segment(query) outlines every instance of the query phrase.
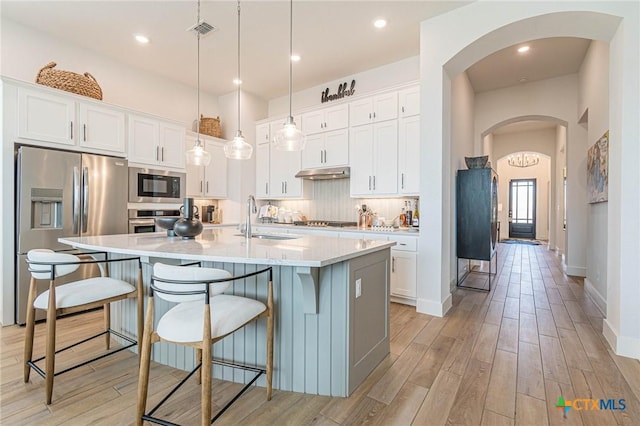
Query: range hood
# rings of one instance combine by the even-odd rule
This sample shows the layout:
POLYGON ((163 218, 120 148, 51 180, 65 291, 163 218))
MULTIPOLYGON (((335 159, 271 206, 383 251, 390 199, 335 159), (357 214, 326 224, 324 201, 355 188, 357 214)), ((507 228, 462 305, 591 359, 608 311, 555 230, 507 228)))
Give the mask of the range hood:
POLYGON ((340 167, 326 168, 312 169, 302 170, 297 173, 294 177, 312 180, 324 180, 333 179, 350 178, 350 167, 346 166, 340 167))

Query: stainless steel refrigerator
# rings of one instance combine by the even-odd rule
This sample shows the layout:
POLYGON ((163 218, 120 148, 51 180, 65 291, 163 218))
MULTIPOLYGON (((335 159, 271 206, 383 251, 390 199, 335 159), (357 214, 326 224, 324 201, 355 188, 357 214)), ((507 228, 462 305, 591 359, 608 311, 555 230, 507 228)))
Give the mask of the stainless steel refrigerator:
MULTIPOLYGON (((58 242, 58 238, 73 236, 119 234, 127 233, 127 206, 128 180, 127 159, 22 146, 17 150, 16 165, 16 263, 16 323, 25 324, 27 298, 30 276, 25 260, 28 251, 35 248, 45 248, 56 250, 70 248, 58 242)), ((69 281, 86 276, 93 271, 82 268, 63 279, 69 281)), ((36 312, 43 318, 43 311, 36 312)))

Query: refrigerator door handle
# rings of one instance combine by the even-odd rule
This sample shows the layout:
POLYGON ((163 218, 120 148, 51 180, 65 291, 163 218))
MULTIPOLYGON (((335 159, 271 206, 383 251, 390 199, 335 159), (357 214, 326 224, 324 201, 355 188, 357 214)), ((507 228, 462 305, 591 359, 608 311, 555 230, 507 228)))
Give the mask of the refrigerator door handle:
POLYGON ((80 178, 79 171, 78 167, 73 167, 73 190, 72 194, 73 198, 72 201, 73 215, 73 219, 72 230, 74 234, 78 233, 80 202, 80 178))
POLYGON ((89 195, 88 168, 83 166, 82 177, 82 187, 83 185, 82 192, 83 190, 82 199, 83 204, 82 209, 82 232, 87 232, 88 213, 89 199, 89 195))

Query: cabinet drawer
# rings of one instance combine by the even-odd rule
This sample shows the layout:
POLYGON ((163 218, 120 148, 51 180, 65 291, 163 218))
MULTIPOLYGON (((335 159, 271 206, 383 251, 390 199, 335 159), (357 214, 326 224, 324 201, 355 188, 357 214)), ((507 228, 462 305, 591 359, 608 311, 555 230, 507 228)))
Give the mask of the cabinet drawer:
POLYGON ((389 238, 390 241, 394 241, 398 244, 392 247, 392 250, 405 251, 417 251, 418 247, 418 241, 417 237, 407 236, 394 235, 390 235, 389 238))

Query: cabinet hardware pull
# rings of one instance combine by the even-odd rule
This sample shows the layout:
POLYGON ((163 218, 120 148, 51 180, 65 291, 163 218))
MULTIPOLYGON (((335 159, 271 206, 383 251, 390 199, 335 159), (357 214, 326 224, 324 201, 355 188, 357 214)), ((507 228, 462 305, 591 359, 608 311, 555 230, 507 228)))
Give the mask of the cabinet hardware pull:
POLYGON ((161 161, 164 162, 164 147, 161 147, 161 161))
POLYGON ((86 131, 86 124, 83 124, 83 141, 86 141, 87 140, 86 131))
POLYGON ((395 272, 395 257, 392 257, 392 272, 395 272))
POLYGON ((284 185, 285 189, 285 193, 286 193, 288 192, 287 183, 285 180, 284 185))
POLYGON ((268 194, 269 193, 268 188, 268 182, 266 182, 265 185, 265 194, 268 194))
POLYGON ((321 149, 320 154, 320 158, 321 156, 320 162, 323 163, 323 153, 321 149))
POLYGON ((376 178, 377 177, 373 176, 373 190, 376 190, 376 178))
POLYGON ((401 176, 401 189, 404 189, 404 173, 402 173, 401 176))
POLYGON ((70 137, 72 141, 73 139, 73 121, 71 121, 70 124, 70 137))
POLYGON ((200 191, 202 194, 203 188, 203 182, 201 179, 200 184, 200 191))
POLYGON ((324 150, 324 162, 327 163, 327 152, 328 151, 324 150))
POLYGON ((372 115, 370 112, 369 114, 369 119, 373 118, 372 117, 372 115))
POLYGON ((284 194, 284 182, 281 182, 281 193, 284 194))
POLYGON ((371 190, 371 176, 369 176, 368 189, 371 190))
POLYGON ((206 184, 206 193, 209 193, 209 181, 207 181, 206 184))
POLYGON ((403 105, 401 108, 402 113, 406 112, 405 111, 405 107, 403 105))
POLYGON ((159 148, 157 145, 156 150, 156 161, 160 160, 159 159, 159 148))
POLYGON ((373 116, 374 120, 376 118, 376 114, 374 111, 373 116))

